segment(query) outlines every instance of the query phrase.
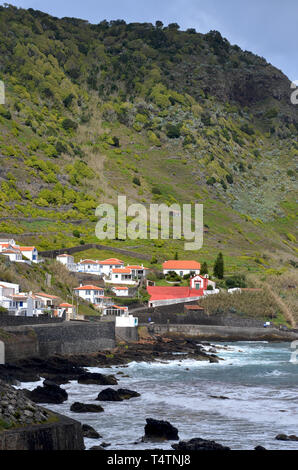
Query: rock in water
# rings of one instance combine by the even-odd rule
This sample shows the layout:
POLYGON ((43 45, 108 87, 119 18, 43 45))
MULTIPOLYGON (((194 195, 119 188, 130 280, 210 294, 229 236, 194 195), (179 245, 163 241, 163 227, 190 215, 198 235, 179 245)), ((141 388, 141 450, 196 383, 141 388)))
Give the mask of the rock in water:
POLYGON ((118 389, 117 391, 120 396, 123 400, 128 400, 132 398, 139 397, 141 396, 141 394, 135 391, 133 391, 126 389, 118 389))
POLYGON ((26 394, 33 402, 38 403, 61 404, 68 399, 68 395, 66 391, 58 386, 57 384, 46 379, 43 383, 43 387, 39 386, 31 392, 26 391, 26 394))
POLYGON ((77 413, 96 413, 103 412, 104 410, 100 405, 90 404, 85 404, 78 402, 76 402, 71 405, 70 410, 77 413))
POLYGON ((117 385, 118 383, 117 379, 112 375, 105 375, 98 373, 90 373, 86 372, 86 373, 80 375, 78 379, 78 383, 81 384, 86 384, 86 385, 90 384, 103 385, 117 385))
POLYGON ((109 388, 104 390, 103 390, 98 394, 97 401, 123 401, 123 397, 122 399, 118 392, 119 391, 109 388))
POLYGON ((181 451, 183 452, 207 450, 208 451, 227 451, 231 449, 228 447, 223 446, 220 444, 210 440, 206 440, 199 438, 194 438, 188 441, 181 441, 177 444, 173 444, 172 447, 175 450, 181 451))
POLYGON ((262 446, 257 446, 257 448, 256 446, 254 450, 257 451, 266 451, 267 449, 262 446))
POLYGON ((85 424, 82 425, 83 437, 84 437, 92 439, 98 439, 102 437, 92 426, 85 424))
POLYGON ((278 435, 277 435, 275 439, 277 440, 284 441, 298 441, 298 437, 296 435, 292 435, 288 436, 284 434, 280 434, 278 435))
POLYGON ((149 439, 150 440, 179 440, 178 429, 173 426, 167 421, 163 421, 157 420, 150 418, 146 419, 147 424, 145 426, 145 435, 143 439, 145 440, 149 439))

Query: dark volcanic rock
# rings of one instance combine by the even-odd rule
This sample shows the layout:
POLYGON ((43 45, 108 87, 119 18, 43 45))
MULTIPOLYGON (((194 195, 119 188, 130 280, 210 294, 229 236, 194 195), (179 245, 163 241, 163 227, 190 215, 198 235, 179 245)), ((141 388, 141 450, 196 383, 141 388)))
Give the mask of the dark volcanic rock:
POLYGON ((104 390, 103 390, 98 394, 97 401, 123 401, 123 397, 122 399, 118 392, 119 391, 109 388, 104 390))
POLYGON ((286 436, 288 435, 282 434, 278 434, 280 435, 277 435, 275 439, 277 440, 284 441, 298 441, 298 436, 294 435, 286 436))
POLYGON ((256 446, 254 450, 257 451, 266 451, 267 449, 262 446, 257 446, 257 448, 256 446))
POLYGON ((44 380, 43 387, 38 386, 37 388, 30 392, 26 391, 26 395, 35 403, 41 403, 60 404, 68 399, 68 395, 66 391, 61 388, 55 383, 48 380, 44 380))
POLYGON ((147 424, 145 426, 145 435, 143 439, 144 441, 148 440, 179 440, 178 429, 173 426, 167 421, 163 421, 157 420, 150 418, 146 419, 147 424))
POLYGON ((92 447, 88 450, 93 451, 103 451, 106 449, 101 446, 94 446, 92 447))
POLYGON ((120 396, 123 400, 128 400, 132 398, 139 397, 141 396, 141 394, 135 391, 133 391, 126 389, 118 389, 117 391, 120 396))
POLYGON ((135 397, 139 397, 141 395, 137 392, 126 389, 121 389, 115 390, 110 388, 106 388, 108 389, 103 390, 98 394, 97 401, 118 401, 128 400, 135 397))
POLYGON ((66 384, 70 382, 69 376, 61 374, 62 375, 56 375, 50 376, 50 380, 56 384, 59 385, 66 384))
POLYGON ((82 425, 83 436, 87 438, 94 439, 98 439, 102 437, 92 426, 85 424, 82 425))
POLYGON ((87 384, 106 385, 117 385, 118 383, 117 379, 112 375, 105 375, 98 373, 91 373, 87 372, 83 374, 81 374, 78 378, 78 383, 80 384, 84 384, 89 385, 87 384))
POLYGON ((181 452, 188 451, 199 451, 203 450, 212 451, 227 451, 231 449, 228 447, 222 446, 221 444, 214 442, 216 441, 207 440, 199 438, 195 438, 188 441, 181 441, 177 444, 173 444, 172 447, 174 450, 183 451, 181 452))
POLYGON ((219 399, 226 400, 230 399, 228 397, 224 396, 216 396, 210 395, 210 398, 219 399))
POLYGON ((104 410, 100 405, 90 404, 85 404, 78 402, 76 402, 71 405, 70 410, 77 413, 96 413, 103 412, 104 410))

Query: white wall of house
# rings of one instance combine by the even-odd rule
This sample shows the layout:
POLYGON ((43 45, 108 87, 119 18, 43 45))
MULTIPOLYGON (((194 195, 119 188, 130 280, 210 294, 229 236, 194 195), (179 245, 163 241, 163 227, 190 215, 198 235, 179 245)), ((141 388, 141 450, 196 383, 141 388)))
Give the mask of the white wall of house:
POLYGON ((163 274, 165 275, 169 273, 169 272, 173 272, 173 271, 177 273, 177 275, 183 277, 184 275, 195 274, 200 274, 200 270, 196 270, 182 269, 163 269, 163 274))
POLYGON ((138 318, 133 316, 134 315, 124 315, 120 316, 116 316, 116 320, 115 325, 117 327, 134 327, 138 326, 138 318))
POLYGON ((117 297, 128 297, 129 295, 129 289, 127 288, 122 288, 118 289, 117 287, 112 287, 112 291, 116 294, 117 297))
POLYGON ((90 289, 76 290, 76 295, 80 296, 82 298, 86 301, 93 304, 101 304, 103 301, 104 294, 104 290, 99 288, 97 289, 90 289))

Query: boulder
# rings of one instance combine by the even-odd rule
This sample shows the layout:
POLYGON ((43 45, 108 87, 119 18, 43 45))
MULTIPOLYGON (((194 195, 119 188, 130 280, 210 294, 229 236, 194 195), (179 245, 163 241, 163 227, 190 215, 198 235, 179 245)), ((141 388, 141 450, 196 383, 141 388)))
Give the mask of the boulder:
POLYGON ((222 446, 221 444, 214 442, 216 441, 207 440, 199 438, 194 438, 188 441, 181 441, 177 444, 173 444, 172 447, 175 450, 182 451, 180 452, 199 451, 203 450, 210 451, 227 451, 231 449, 228 447, 222 446))
POLYGON ((277 435, 275 439, 277 440, 284 441, 298 441, 298 437, 296 435, 292 435, 288 436, 284 434, 280 434, 278 435, 277 435))
POLYGON ((257 448, 256 446, 254 450, 257 451, 266 451, 267 449, 262 446, 257 446, 257 448))
POLYGON ((141 394, 135 391, 130 390, 126 389, 118 389, 117 391, 120 396, 123 400, 128 400, 132 398, 139 397, 141 396, 141 394))
POLYGON ((71 405, 70 410, 77 413, 96 413, 103 412, 104 410, 100 405, 90 404, 85 404, 78 402, 76 402, 71 405))
POLYGON ((78 383, 80 384, 84 384, 89 385, 87 384, 104 385, 117 385, 118 383, 117 379, 112 375, 105 375, 98 373, 91 373, 87 372, 83 374, 81 374, 78 378, 78 383))
POLYGON ((85 424, 83 424, 82 427, 83 437, 89 438, 92 439, 98 439, 102 437, 92 426, 85 424))
POLYGON ((167 421, 157 420, 150 418, 146 419, 147 424, 145 426, 145 435, 143 439, 144 441, 149 440, 179 440, 178 429, 173 426, 167 421))
POLYGON ((110 388, 106 388, 108 389, 103 390, 98 394, 97 401, 123 401, 123 397, 122 399, 118 392, 119 391, 110 388))
POLYGON ((106 449, 101 446, 94 446, 92 447, 88 450, 93 451, 103 451, 106 449))
POLYGON ((46 379, 43 383, 43 387, 39 386, 31 392, 27 391, 26 390, 26 394, 33 402, 38 403, 60 404, 68 399, 68 395, 66 391, 58 386, 57 384, 46 379))

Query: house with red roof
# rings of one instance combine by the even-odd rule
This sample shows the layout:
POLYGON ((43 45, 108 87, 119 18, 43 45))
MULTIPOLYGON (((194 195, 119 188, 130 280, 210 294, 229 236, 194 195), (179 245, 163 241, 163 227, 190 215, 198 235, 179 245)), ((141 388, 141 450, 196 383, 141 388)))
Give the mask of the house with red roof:
POLYGON ((126 286, 113 286, 111 289, 115 294, 118 297, 128 297, 129 295, 129 288, 126 286))
POLYGON ((164 262, 162 266, 163 268, 163 274, 165 275, 169 273, 170 272, 176 272, 177 276, 183 277, 184 275, 199 274, 200 274, 200 272, 201 266, 199 262, 192 260, 169 260, 164 262))
POLYGON ((117 269, 124 267, 124 262, 116 258, 110 258, 102 261, 89 259, 81 260, 77 265, 77 271, 92 274, 99 275, 103 275, 110 276, 112 269, 117 269))
POLYGON ((81 285, 81 286, 74 289, 75 294, 80 297, 86 301, 95 305, 101 305, 103 301, 104 295, 104 289, 100 287, 93 285, 81 285))
POLYGON ((124 268, 116 268, 112 269, 110 277, 107 279, 105 279, 105 283, 110 284, 114 284, 135 285, 138 283, 138 279, 133 276, 133 271, 132 269, 127 267, 122 267, 124 268))
POLYGON ((0 240, 0 253, 9 257, 10 261, 19 262, 24 262, 23 257, 30 262, 37 263, 43 261, 38 259, 38 252, 35 246, 21 246, 16 244, 15 240, 11 239, 12 240, 0 240))
POLYGON ((170 305, 174 304, 194 301, 200 299, 204 294, 204 289, 193 289, 189 287, 161 286, 147 286, 147 291, 150 296, 150 299, 148 303, 149 307, 155 307, 165 305, 170 305))

